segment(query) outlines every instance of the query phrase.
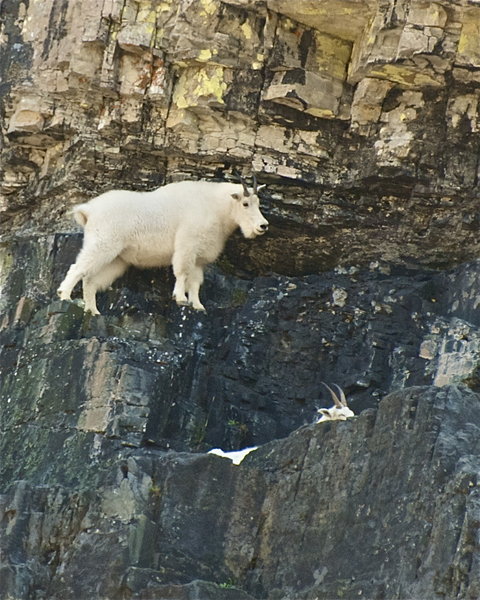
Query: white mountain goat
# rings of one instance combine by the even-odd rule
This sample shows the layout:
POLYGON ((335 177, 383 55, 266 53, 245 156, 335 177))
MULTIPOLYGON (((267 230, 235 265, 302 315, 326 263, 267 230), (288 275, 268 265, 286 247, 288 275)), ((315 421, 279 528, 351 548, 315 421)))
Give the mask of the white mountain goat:
POLYGON ((348 418, 355 416, 354 412, 348 407, 346 398, 344 392, 338 385, 334 384, 339 392, 339 396, 326 384, 322 382, 323 385, 329 390, 334 402, 333 406, 329 408, 321 408, 316 411, 322 415, 316 422, 317 424, 324 421, 339 420, 345 420, 348 418))
POLYGON ((57 291, 61 300, 69 300, 73 289, 78 281, 83 280, 83 293, 86 310, 97 316, 96 291, 106 289, 132 265, 142 268, 166 266, 172 265, 176 281, 172 296, 179 305, 190 305, 197 310, 205 310, 199 298, 199 290, 203 280, 204 267, 218 258, 229 236, 239 227, 247 239, 264 234, 268 228, 268 222, 260 211, 257 193, 260 188, 254 176, 253 190, 249 190, 243 178, 240 184, 223 182, 187 181, 172 183, 149 192, 117 190, 107 192, 73 209, 74 218, 85 229, 82 249, 57 291))

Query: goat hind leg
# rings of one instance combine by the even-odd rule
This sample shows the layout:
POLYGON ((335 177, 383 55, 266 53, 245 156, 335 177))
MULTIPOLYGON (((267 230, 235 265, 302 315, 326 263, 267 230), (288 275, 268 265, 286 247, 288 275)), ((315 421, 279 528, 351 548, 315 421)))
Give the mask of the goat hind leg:
POLYGON ((99 315, 100 313, 98 310, 96 303, 96 294, 97 288, 94 282, 89 278, 84 278, 82 282, 83 290, 83 297, 85 305, 84 310, 86 311, 90 311, 92 315, 99 315))
POLYGON ((89 248, 84 244, 84 246, 79 253, 75 262, 70 267, 65 278, 64 279, 57 290, 58 297, 63 300, 70 300, 72 291, 76 284, 85 277, 95 264, 98 253, 93 247, 89 248))
POLYGON ((75 263, 70 267, 65 278, 58 288, 57 293, 62 300, 70 300, 72 290, 78 282, 82 279, 88 278, 92 279, 108 265, 117 258, 117 257, 122 248, 110 250, 108 254, 105 254, 105 248, 100 248, 91 244, 83 247, 78 256, 75 263))
POLYGON ((100 314, 96 305, 96 292, 99 290, 105 290, 119 277, 127 270, 128 266, 120 257, 116 257, 113 261, 106 265, 92 277, 85 277, 83 280, 83 296, 85 303, 85 311, 89 311, 94 315, 100 314))
POLYGON ((61 300, 71 300, 71 293, 76 284, 83 278, 83 274, 77 263, 72 264, 68 271, 66 276, 62 282, 57 290, 57 293, 61 300))

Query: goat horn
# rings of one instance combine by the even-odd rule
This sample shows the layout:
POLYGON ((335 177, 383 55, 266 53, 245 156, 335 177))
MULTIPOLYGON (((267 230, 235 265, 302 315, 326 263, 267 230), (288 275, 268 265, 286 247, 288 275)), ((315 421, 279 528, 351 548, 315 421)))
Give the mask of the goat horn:
POLYGON ((340 400, 335 393, 326 383, 322 382, 321 382, 329 391, 331 395, 335 405, 338 408, 342 408, 343 405, 342 404, 340 400))
POLYGON ((237 168, 233 168, 232 172, 238 179, 242 185, 243 186, 244 194, 246 197, 250 196, 250 193, 248 189, 248 186, 245 180, 240 173, 237 168))
POLYGON ((239 177, 240 181, 243 187, 244 193, 245 196, 248 197, 250 196, 250 192, 249 192, 247 184, 244 178, 240 176, 239 177))
POLYGON ((339 390, 340 398, 340 400, 343 406, 348 407, 347 400, 343 391, 341 387, 336 384, 332 384, 339 390))
POLYGON ((253 172, 253 191, 255 195, 257 192, 257 184, 258 184, 255 172, 253 172))

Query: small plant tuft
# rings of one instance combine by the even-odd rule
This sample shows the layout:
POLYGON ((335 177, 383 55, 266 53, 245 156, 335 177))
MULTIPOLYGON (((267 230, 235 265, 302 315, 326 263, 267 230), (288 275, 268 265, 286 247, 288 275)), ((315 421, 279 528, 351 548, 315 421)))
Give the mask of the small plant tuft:
POLYGON ((218 584, 218 587, 224 589, 231 589, 236 587, 235 583, 230 579, 225 582, 218 584))

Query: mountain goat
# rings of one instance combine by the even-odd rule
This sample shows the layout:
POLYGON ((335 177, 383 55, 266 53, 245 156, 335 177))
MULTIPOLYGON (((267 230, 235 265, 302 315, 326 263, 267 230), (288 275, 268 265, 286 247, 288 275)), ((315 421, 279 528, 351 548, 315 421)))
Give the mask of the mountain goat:
POLYGON ((186 181, 171 183, 149 192, 118 190, 106 192, 86 203, 78 205, 73 210, 75 220, 84 228, 84 241, 80 252, 57 291, 61 300, 69 300, 73 289, 78 281, 83 280, 83 293, 86 310, 97 316, 96 291, 106 289, 132 265, 142 268, 166 266, 172 265, 175 278, 173 297, 179 305, 190 305, 197 310, 205 310, 199 298, 199 290, 203 280, 204 267, 220 255, 229 236, 239 227, 246 239, 265 234, 268 228, 268 222, 260 211, 257 193, 260 188, 254 176, 253 190, 249 190, 243 178, 240 184, 224 182, 186 181))
POLYGON ((347 418, 355 416, 354 412, 348 407, 346 398, 344 392, 338 385, 334 384, 339 392, 339 398, 336 394, 328 385, 322 382, 323 385, 329 390, 335 405, 327 409, 328 408, 321 408, 316 411, 322 415, 316 422, 318 423, 331 420, 346 420, 347 418))

